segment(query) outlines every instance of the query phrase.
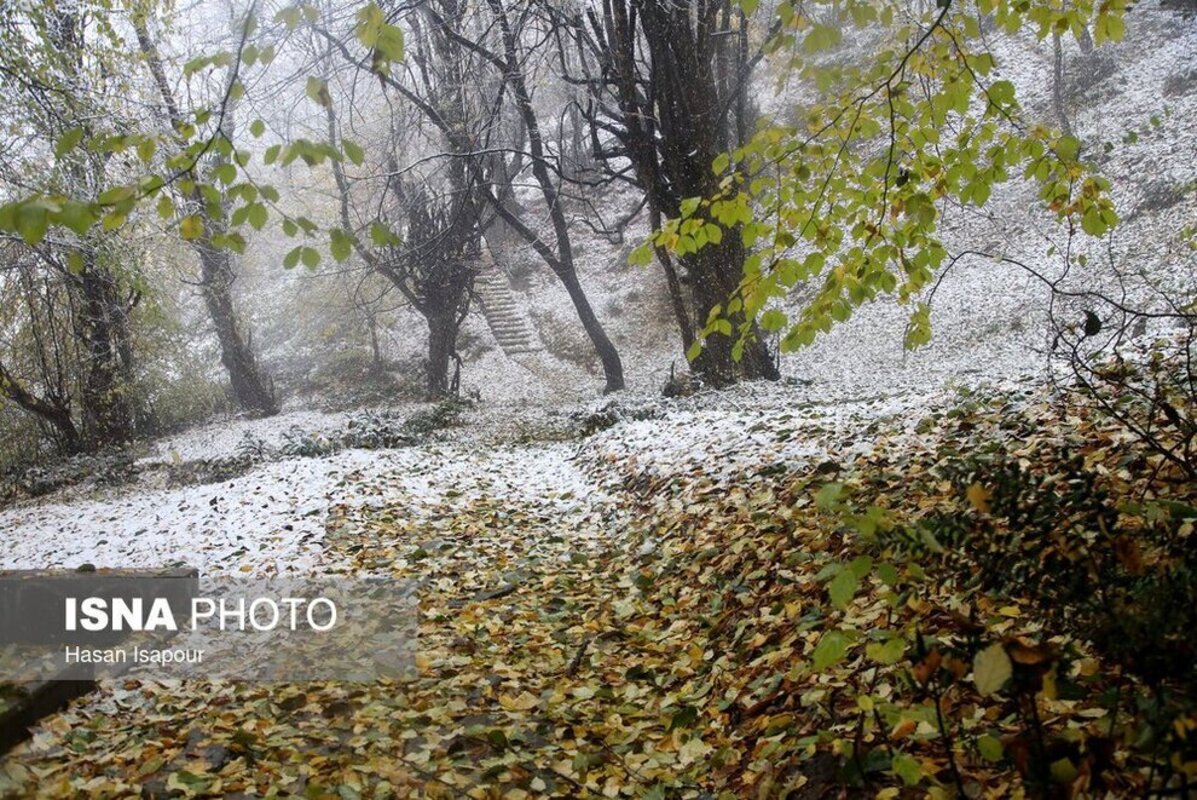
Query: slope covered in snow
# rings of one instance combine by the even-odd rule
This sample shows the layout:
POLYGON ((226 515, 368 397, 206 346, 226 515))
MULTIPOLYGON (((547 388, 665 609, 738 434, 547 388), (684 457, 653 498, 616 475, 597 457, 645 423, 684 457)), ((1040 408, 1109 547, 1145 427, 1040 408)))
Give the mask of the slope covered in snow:
MULTIPOLYGON (((1197 253, 1177 240, 1176 233, 1197 218, 1197 111, 1197 77, 1190 55, 1197 50, 1197 26, 1155 0, 1137 4, 1128 17, 1125 41, 1084 54, 1069 36, 1064 42, 1064 95, 1069 121, 1087 156, 1113 181, 1115 200, 1123 223, 1108 242, 1077 238, 1072 251, 1089 253, 1088 267, 1073 272, 1064 288, 1123 287, 1115 271, 1130 281, 1132 295, 1149 296, 1151 284, 1191 286, 1197 271, 1197 253)), ((814 396, 830 400, 887 392, 937 390, 951 384, 1042 376, 1048 366, 1047 290, 1043 283, 1019 267, 966 257, 944 276, 933 297, 933 342, 917 352, 904 352, 902 341, 910 310, 885 297, 862 309, 809 348, 781 357, 783 375, 806 382, 814 396)), ((581 279, 600 318, 623 357, 630 387, 645 391, 659 390, 672 372, 686 366, 659 267, 629 267, 626 257, 648 232, 643 213, 632 221, 618 241, 597 235, 577 217, 594 209, 609 223, 634 208, 638 195, 625 187, 575 205, 572 229, 581 279)), ((483 345, 483 351, 466 360, 463 383, 491 400, 585 398, 601 389, 601 377, 563 288, 530 248, 515 248, 520 275, 515 287, 549 352, 531 366, 503 357, 480 315, 472 315, 464 332, 483 345)), ((1063 271, 1062 258, 1048 250, 1064 251, 1065 232, 1044 212, 1033 187, 1017 177, 995 191, 983 210, 943 206, 941 229, 950 251, 977 250, 1017 259, 1050 278, 1063 271)), ((1026 120, 1058 129, 1061 125, 1052 100, 1053 50, 1051 38, 1041 42, 1026 34, 1014 39, 997 35, 991 40, 999 66, 995 76, 1015 82, 1026 120)), ((761 103, 770 114, 786 115, 803 96, 796 88, 772 97, 768 75, 761 75, 761 103)), ((534 190, 528 186, 525 206, 539 209, 534 190)), ((419 342, 413 342, 409 357, 420 357, 419 342)), ((799 297, 787 304, 792 311, 801 306, 799 297)))

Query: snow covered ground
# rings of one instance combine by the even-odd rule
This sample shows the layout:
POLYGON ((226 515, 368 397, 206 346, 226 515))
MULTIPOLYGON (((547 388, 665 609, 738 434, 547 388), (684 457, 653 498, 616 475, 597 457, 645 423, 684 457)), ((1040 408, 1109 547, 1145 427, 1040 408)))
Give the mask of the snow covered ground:
POLYGON ((315 569, 320 563, 324 521, 330 503, 342 501, 354 488, 344 480, 349 473, 389 469, 400 454, 353 450, 320 459, 290 459, 267 464, 232 481, 166 490, 148 490, 136 485, 102 493, 94 498, 24 505, 0 511, 1 568, 75 568, 88 563, 101 568, 191 565, 206 573, 248 571, 274 574, 315 569))
MULTIPOLYGON (((646 394, 562 408, 495 405, 480 407, 440 438, 414 446, 385 450, 351 449, 317 458, 285 458, 258 465, 233 479, 176 488, 147 488, 144 480, 76 496, 65 494, 48 502, 26 502, 0 511, 0 569, 96 566, 100 568, 194 566, 207 575, 234 573, 279 574, 337 571, 343 565, 330 561, 324 547, 329 515, 351 516, 358 510, 385 506, 404 519, 450 513, 484 497, 493 502, 535 506, 548 516, 593 519, 593 524, 573 524, 571 529, 600 535, 614 501, 606 488, 608 466, 631 463, 660 474, 712 468, 724 477, 755 465, 817 463, 827 455, 826 439, 812 435, 863 430, 872 420, 900 415, 914 421, 930 400, 924 395, 905 394, 830 405, 813 403, 803 387, 753 384, 672 401, 646 394), (602 411, 614 425, 579 439, 580 419, 602 411), (534 430, 548 433, 550 441, 538 440, 534 430), (567 428, 575 432, 571 439, 559 440, 567 428)), ((228 455, 243 435, 266 441, 295 425, 330 432, 345 424, 340 416, 297 413, 203 429, 158 443, 156 457, 218 458, 228 455)))
POLYGON ((347 413, 331 413, 294 409, 284 414, 262 419, 224 419, 211 422, 154 442, 148 453, 139 462, 144 464, 167 461, 178 462, 233 456, 246 441, 253 440, 275 448, 283 444, 283 436, 292 429, 297 428, 307 433, 326 436, 344 428, 351 415, 347 413))
MULTIPOLYGON (((26 502, 0 511, 0 569, 96 566, 101 568, 195 566, 205 574, 237 573, 272 574, 301 573, 334 568, 325 559, 323 544, 329 510, 387 505, 409 517, 431 508, 468 502, 482 495, 514 502, 538 502, 558 513, 570 513, 596 501, 594 487, 572 460, 577 444, 556 442, 483 448, 476 441, 488 421, 485 415, 460 434, 461 441, 436 442, 391 450, 345 450, 328 456, 287 458, 259 465, 234 479, 172 489, 149 489, 141 482, 97 491, 86 497, 63 496, 51 502, 26 502)), ((142 459, 143 466, 154 464, 154 458, 212 459, 230 456, 243 435, 270 442, 292 426, 329 434, 345 423, 338 415, 316 415, 298 412, 262 420, 241 420, 223 427, 208 427, 158 443, 156 456, 142 459)))

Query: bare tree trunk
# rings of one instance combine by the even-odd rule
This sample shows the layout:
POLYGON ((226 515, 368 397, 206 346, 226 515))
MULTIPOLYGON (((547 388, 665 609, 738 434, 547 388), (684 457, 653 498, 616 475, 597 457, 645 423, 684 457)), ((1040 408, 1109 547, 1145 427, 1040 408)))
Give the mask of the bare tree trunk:
POLYGON ((1057 32, 1053 37, 1054 61, 1052 93, 1053 97, 1053 104, 1064 133, 1070 136, 1074 134, 1067 112, 1064 94, 1064 58, 1061 38, 1061 34, 1057 32))
MULTIPOLYGON (((133 416, 128 396, 130 374, 120 352, 122 339, 128 337, 117 330, 128 325, 113 277, 107 270, 97 270, 91 262, 76 281, 82 301, 78 327, 88 355, 81 395, 83 434, 89 445, 95 447, 124 444, 133 437, 133 416)), ((85 260, 94 262, 94 254, 89 254, 85 260)))
MULTIPOLYGON (((656 110, 661 139, 657 147, 661 168, 652 173, 657 180, 668 175, 673 204, 686 197, 709 197, 718 191, 718 178, 708 166, 729 145, 729 127, 718 118, 719 111, 732 97, 731 92, 743 93, 738 79, 733 86, 724 46, 709 34, 704 38, 697 33, 713 24, 714 9, 707 12, 711 18, 692 27, 687 4, 661 6, 640 1, 640 24, 653 61, 654 77, 662 82, 657 91, 656 110)), ((746 255, 738 230, 730 230, 718 244, 713 243, 680 259, 690 280, 694 307, 690 319, 701 325, 716 306, 724 304, 738 291, 746 255)), ((767 378, 776 381, 780 376, 755 325, 738 360, 734 340, 720 333, 708 337, 694 366, 711 384, 722 386, 743 379, 767 378)), ((745 323, 742 313, 728 318, 735 328, 745 323)), ((652 185, 645 190, 662 193, 662 186, 652 185)), ((680 214, 680 207, 668 209, 671 215, 680 214)))
MULTIPOLYGON (((744 258, 743 246, 737 231, 727 233, 720 244, 709 244, 697 253, 689 255, 686 260, 697 317, 726 302, 737 289, 744 258)), ((779 373, 758 330, 745 343, 737 358, 736 341, 732 336, 716 333, 707 337, 703 350, 694 363, 694 368, 713 386, 726 386, 742 379, 779 379, 779 373)), ((733 326, 743 324, 743 314, 732 314, 729 319, 733 326)))
POLYGON ((230 253, 226 250, 214 248, 206 234, 196 247, 201 263, 201 291, 220 345, 222 363, 229 375, 232 395, 237 406, 244 410, 264 415, 277 414, 278 407, 272 384, 264 377, 256 362, 249 341, 241 336, 231 298, 231 286, 234 279, 230 253))
POLYGON ((551 218, 557 245, 556 258, 548 262, 564 285, 574 305, 579 318, 601 361, 606 381, 605 392, 621 391, 625 386, 621 359, 594 312, 577 276, 568 228, 560 198, 546 165, 544 148, 538 122, 517 53, 516 41, 501 0, 487 0, 501 30, 508 76, 516 102, 526 125, 533 172, 539 185, 551 218))
MULTIPOLYGON (((683 352, 688 352, 696 339, 693 323, 687 309, 687 301, 684 296, 679 278, 671 256, 663 246, 654 243, 654 252, 665 276, 673 310, 683 344, 683 352)), ((654 201, 650 196, 649 203, 650 227, 655 231, 661 227, 662 217, 654 201)))
MULTIPOLYGON (((212 245, 214 236, 222 232, 223 222, 203 212, 207 204, 197 188, 192 190, 189 200, 199 208, 204 220, 203 234, 192 243, 200 259, 203 297, 216 332, 221 352, 221 361, 229 375, 234 402, 243 410, 271 416, 279 411, 272 384, 259 368, 247 338, 242 338, 232 298, 231 289, 235 276, 229 251, 212 245)), ((135 18, 134 26, 139 45, 164 103, 169 121, 178 128, 183 122, 179 109, 165 76, 160 57, 143 21, 135 18)))
POLYGON ((371 351, 371 360, 372 368, 377 371, 382 369, 383 361, 380 342, 378 334, 378 325, 375 316, 372 312, 367 312, 367 320, 371 351))
POLYGON ((0 364, 0 395, 7 397, 25 410, 34 415, 49 426, 53 432, 59 448, 64 454, 74 454, 82 451, 83 441, 71 416, 69 406, 61 399, 42 398, 35 395, 27 389, 0 364))
POLYGON ((454 358, 456 350, 456 339, 459 326, 453 310, 431 313, 426 316, 429 333, 427 377, 427 387, 430 398, 444 397, 451 394, 449 371, 451 362, 454 358))
MULTIPOLYGON (((743 15, 736 14, 741 30, 732 31, 733 10, 730 1, 660 3, 653 0, 606 0, 598 9, 575 16, 571 25, 581 54, 588 48, 599 63, 593 69, 585 67, 585 81, 595 100, 591 123, 596 140, 601 131, 614 133, 621 146, 604 157, 630 160, 646 197, 653 226, 657 229, 663 216, 677 217, 684 198, 715 196, 720 180, 709 167, 716 157, 746 137, 748 105, 745 94, 750 67, 743 15)), ((721 241, 675 259, 661 247, 654 249, 667 279, 682 341, 688 349, 715 306, 724 306, 740 287, 746 255, 737 230, 729 230, 721 241), (675 263, 679 265, 690 288, 688 309, 675 263)), ((778 379, 779 373, 755 324, 743 346, 722 333, 708 336, 693 368, 714 386, 754 378, 778 379)), ((743 314, 727 316, 734 329, 746 324, 743 314)))

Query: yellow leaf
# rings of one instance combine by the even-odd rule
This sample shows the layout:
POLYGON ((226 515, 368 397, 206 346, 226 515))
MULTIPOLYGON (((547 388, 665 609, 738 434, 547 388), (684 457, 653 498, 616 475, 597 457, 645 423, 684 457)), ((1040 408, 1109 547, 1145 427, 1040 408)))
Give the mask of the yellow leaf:
POLYGON ((989 696, 999 691, 1002 687, 1012 676, 1012 663, 1002 644, 994 643, 977 654, 974 660, 973 669, 973 679, 979 693, 983 696, 989 696))
POLYGON ((204 228, 201 219, 195 215, 190 215, 181 219, 180 226, 180 232, 183 239, 188 240, 192 240, 201 236, 204 228))
POLYGON ((1042 687, 1041 694, 1049 700, 1054 700, 1058 698, 1058 691, 1056 670, 1054 666, 1042 677, 1042 687))
POLYGON ((991 495, 990 491, 985 487, 979 483, 973 483, 966 489, 966 496, 970 504, 976 510, 983 513, 989 513, 991 509, 990 503, 991 495))
POLYGON ((536 697, 526 691, 515 697, 507 694, 501 694, 499 700, 503 708, 510 711, 525 711, 533 708, 537 706, 539 701, 536 697))

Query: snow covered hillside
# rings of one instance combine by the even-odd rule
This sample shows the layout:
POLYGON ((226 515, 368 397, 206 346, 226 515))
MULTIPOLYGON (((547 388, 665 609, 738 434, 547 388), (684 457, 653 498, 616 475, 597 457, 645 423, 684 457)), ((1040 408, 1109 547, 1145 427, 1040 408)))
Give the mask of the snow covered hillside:
MULTIPOLYGON (((1110 284, 1112 266, 1152 284, 1191 285, 1197 277, 1197 253, 1176 241, 1176 233, 1197 214, 1197 73, 1190 56, 1197 50, 1197 26, 1155 0, 1138 4, 1128 18, 1126 40, 1084 55, 1070 36, 1064 41, 1066 112, 1087 157, 1095 159, 1114 184, 1114 195, 1122 221, 1107 252, 1104 243, 1090 254, 1090 268, 1072 274, 1064 288, 1110 284)), ((804 351, 782 357, 783 374, 808 385, 812 394, 825 399, 847 399, 884 392, 935 390, 947 384, 1043 375, 1047 366, 1046 286, 1023 270, 979 258, 965 258, 946 273, 933 298, 933 343, 917 352, 905 352, 901 343, 910 311, 883 297, 804 351)), ((489 400, 583 401, 601 387, 601 377, 563 288, 530 248, 522 248, 515 288, 548 352, 516 362, 502 354, 480 313, 472 314, 462 334, 480 345, 467 351, 463 384, 489 400)), ((629 267, 627 254, 648 232, 643 212, 615 245, 578 221, 574 227, 581 278, 596 310, 624 358, 630 386, 641 391, 658 391, 674 370, 686 366, 659 266, 629 267)), ((978 250, 1018 259, 1049 278, 1062 272, 1061 257, 1047 254, 1053 245, 1063 250, 1064 232, 1043 212, 1032 187, 1018 179, 998 189, 982 211, 943 207, 945 237, 951 251, 978 250)), ((1014 81, 1027 119, 1060 128, 1051 93, 1053 50, 1050 38, 1040 43, 1028 34, 1020 38, 996 37, 992 42, 999 65, 996 76, 1014 81)), ((636 193, 621 188, 593 200, 605 220, 614 221, 636 206, 636 193)), ((772 95, 769 77, 761 76, 762 105, 770 114, 789 114, 800 93, 772 95)), ((417 360, 420 345, 413 341, 403 354, 417 360)))

